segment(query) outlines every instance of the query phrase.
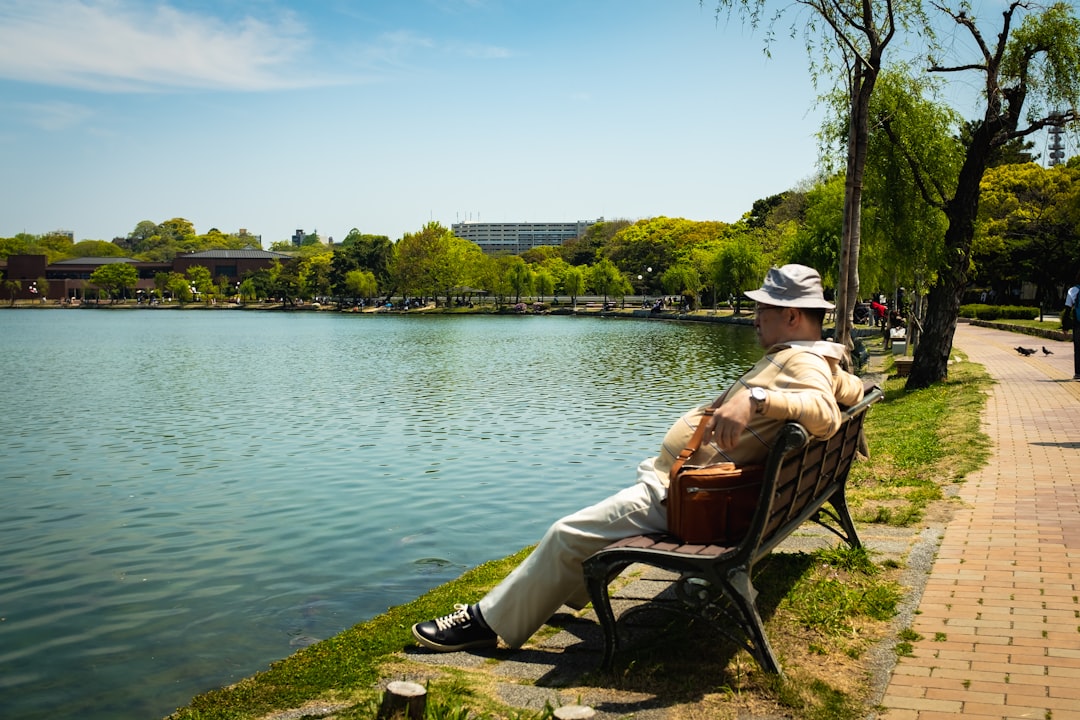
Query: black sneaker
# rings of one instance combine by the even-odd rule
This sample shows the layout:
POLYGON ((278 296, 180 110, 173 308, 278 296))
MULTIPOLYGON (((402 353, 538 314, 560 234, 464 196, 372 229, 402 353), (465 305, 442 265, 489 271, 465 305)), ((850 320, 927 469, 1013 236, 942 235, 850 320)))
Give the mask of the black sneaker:
POLYGON ((415 639, 422 645, 430 649, 442 652, 451 652, 475 648, 495 647, 498 641, 496 633, 484 624, 476 608, 462 604, 455 604, 455 612, 431 621, 414 624, 411 629, 415 639))

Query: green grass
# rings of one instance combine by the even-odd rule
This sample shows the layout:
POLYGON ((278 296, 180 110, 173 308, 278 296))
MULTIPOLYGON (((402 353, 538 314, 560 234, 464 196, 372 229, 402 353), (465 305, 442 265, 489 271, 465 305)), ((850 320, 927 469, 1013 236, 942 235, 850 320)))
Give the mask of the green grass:
POLYGON ((1042 321, 1035 319, 1030 320, 1024 319, 1003 319, 987 321, 992 324, 1008 326, 1009 325, 1055 331, 1061 331, 1061 322, 1058 314, 1046 312, 1042 321))
POLYGON ((885 383, 886 400, 873 407, 866 423, 870 459, 854 466, 849 481, 848 498, 854 520, 864 523, 881 523, 904 527, 920 523, 928 506, 944 497, 943 488, 956 482, 985 463, 990 451, 990 440, 980 428, 980 414, 992 381, 982 368, 965 362, 950 365, 948 380, 928 388, 909 392, 903 388, 904 379, 892 378, 885 383))

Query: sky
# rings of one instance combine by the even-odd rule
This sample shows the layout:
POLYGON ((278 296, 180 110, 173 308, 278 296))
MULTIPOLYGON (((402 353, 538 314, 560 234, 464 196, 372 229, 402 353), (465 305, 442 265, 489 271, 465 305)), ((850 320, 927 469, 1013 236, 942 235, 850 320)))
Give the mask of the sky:
POLYGON ((431 222, 541 222, 668 217, 735 222, 759 199, 798 186, 816 173, 821 118, 802 40, 779 36, 766 55, 764 32, 715 14, 715 2, 690 0, 21 0, 0 0, 0 237, 71 230, 77 241, 127 236, 143 220, 189 219, 199 233, 245 229, 269 244, 289 238, 298 229, 341 241, 351 229, 396 239, 431 222))

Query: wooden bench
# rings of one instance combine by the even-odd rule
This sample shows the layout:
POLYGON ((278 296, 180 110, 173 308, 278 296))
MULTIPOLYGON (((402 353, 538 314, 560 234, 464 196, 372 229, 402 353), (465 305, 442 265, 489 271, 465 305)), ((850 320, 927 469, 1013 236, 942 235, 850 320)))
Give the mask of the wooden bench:
POLYGON ((586 583, 604 634, 603 669, 611 668, 618 640, 616 621, 607 586, 627 567, 637 562, 680 574, 673 587, 681 609, 714 623, 719 631, 747 650, 767 672, 782 673, 768 639, 755 602, 757 594, 751 580, 753 567, 808 519, 817 522, 853 547, 861 546, 847 507, 845 493, 848 472, 860 445, 866 409, 884 396, 876 386, 867 392, 863 400, 843 413, 841 428, 828 440, 813 440, 798 422, 785 423, 768 458, 759 502, 748 533, 735 547, 685 544, 673 535, 645 535, 623 538, 586 559, 583 565, 586 583))

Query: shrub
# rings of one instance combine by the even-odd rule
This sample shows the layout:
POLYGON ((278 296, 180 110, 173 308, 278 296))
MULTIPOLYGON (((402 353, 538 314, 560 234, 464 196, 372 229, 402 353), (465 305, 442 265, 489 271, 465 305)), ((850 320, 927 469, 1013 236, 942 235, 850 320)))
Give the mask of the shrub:
POLYGON ((1033 320, 1039 317, 1039 309, 1035 307, 1003 305, 969 304, 960 306, 959 313, 960 317, 984 320, 1013 319, 1033 320))

